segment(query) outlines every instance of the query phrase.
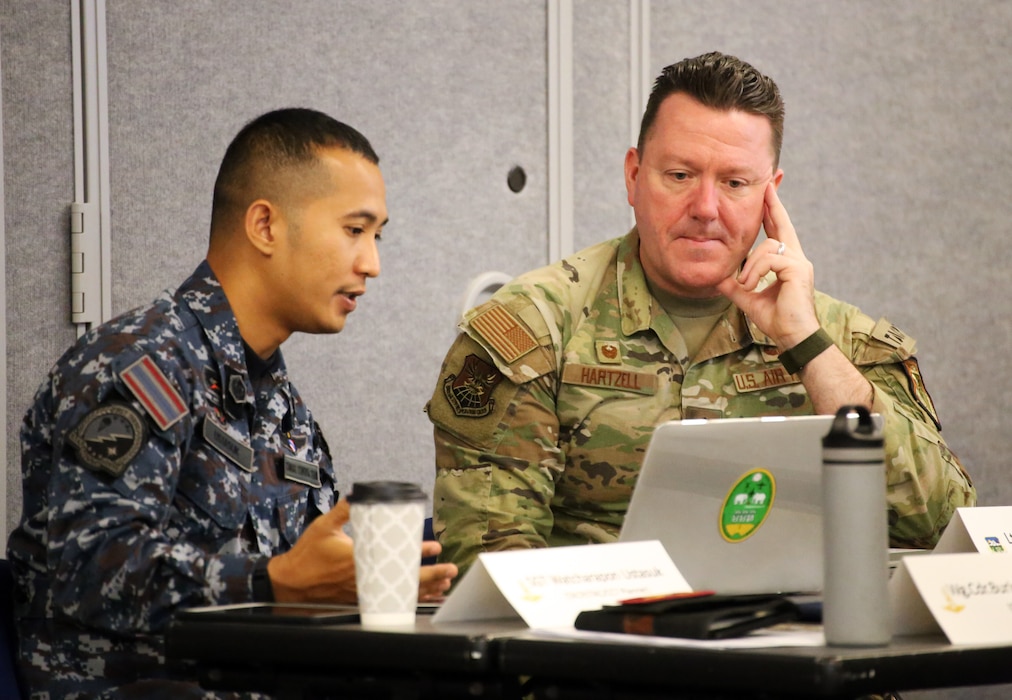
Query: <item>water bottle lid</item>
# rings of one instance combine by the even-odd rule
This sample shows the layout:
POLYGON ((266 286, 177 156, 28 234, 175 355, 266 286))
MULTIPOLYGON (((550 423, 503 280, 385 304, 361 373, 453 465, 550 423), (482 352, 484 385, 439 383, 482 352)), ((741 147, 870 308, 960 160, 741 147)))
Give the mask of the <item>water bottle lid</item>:
POLYGON ((843 406, 838 410, 828 433, 822 440, 823 448, 881 448, 884 444, 883 434, 877 430, 869 410, 863 406, 843 406), (852 422, 856 415, 857 423, 852 422))
POLYGON ((353 482, 352 490, 347 499, 349 503, 378 503, 416 501, 422 501, 428 498, 419 485, 409 482, 387 481, 373 481, 369 482, 353 482))

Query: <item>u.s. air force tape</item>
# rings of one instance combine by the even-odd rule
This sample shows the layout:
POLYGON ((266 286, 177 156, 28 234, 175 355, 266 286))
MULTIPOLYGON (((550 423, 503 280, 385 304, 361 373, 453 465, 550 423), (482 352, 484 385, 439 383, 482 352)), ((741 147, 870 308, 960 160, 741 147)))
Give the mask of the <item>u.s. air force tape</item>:
POLYGON ((95 471, 103 471, 113 476, 120 477, 147 440, 147 430, 143 417, 128 404, 113 402, 97 407, 84 416, 79 424, 68 436, 69 443, 74 447, 80 461, 86 467, 95 471))

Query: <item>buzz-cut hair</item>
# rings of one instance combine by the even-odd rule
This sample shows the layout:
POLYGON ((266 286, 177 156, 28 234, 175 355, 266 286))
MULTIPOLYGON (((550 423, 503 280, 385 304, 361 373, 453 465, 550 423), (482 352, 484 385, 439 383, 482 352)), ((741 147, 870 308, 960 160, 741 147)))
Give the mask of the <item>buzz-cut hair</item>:
POLYGON ((283 171, 295 168, 312 168, 318 163, 318 153, 321 149, 342 148, 360 155, 377 166, 380 160, 367 138, 354 128, 319 111, 306 108, 285 108, 266 113, 247 123, 232 140, 223 157, 214 186, 211 228, 212 232, 231 215, 235 214, 257 198, 275 194, 266 190, 275 184, 276 176, 283 171))

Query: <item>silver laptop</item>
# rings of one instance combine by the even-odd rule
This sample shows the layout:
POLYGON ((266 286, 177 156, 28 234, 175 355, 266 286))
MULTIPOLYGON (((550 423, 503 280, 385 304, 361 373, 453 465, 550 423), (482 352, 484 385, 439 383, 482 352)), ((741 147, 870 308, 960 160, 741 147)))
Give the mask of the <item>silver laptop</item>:
POLYGON ((651 439, 620 535, 620 541, 659 540, 682 575, 694 590, 713 590, 719 593, 818 592, 822 590, 821 439, 829 430, 834 416, 802 416, 671 421, 657 427, 651 439))

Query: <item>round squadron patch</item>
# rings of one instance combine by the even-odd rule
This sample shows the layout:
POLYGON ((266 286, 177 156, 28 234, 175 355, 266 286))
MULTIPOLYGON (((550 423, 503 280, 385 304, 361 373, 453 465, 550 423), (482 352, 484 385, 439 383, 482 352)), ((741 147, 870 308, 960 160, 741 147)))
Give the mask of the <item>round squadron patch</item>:
POLYGON ((147 435, 146 425, 141 415, 125 403, 110 403, 101 406, 88 413, 68 436, 69 442, 73 445, 82 464, 92 470, 105 472, 116 477, 120 476, 145 443, 147 435))
POLYGON ((767 469, 756 468, 743 475, 729 490, 720 513, 719 531, 724 540, 734 543, 743 541, 753 535, 769 515, 774 501, 776 488, 773 476, 767 469))

